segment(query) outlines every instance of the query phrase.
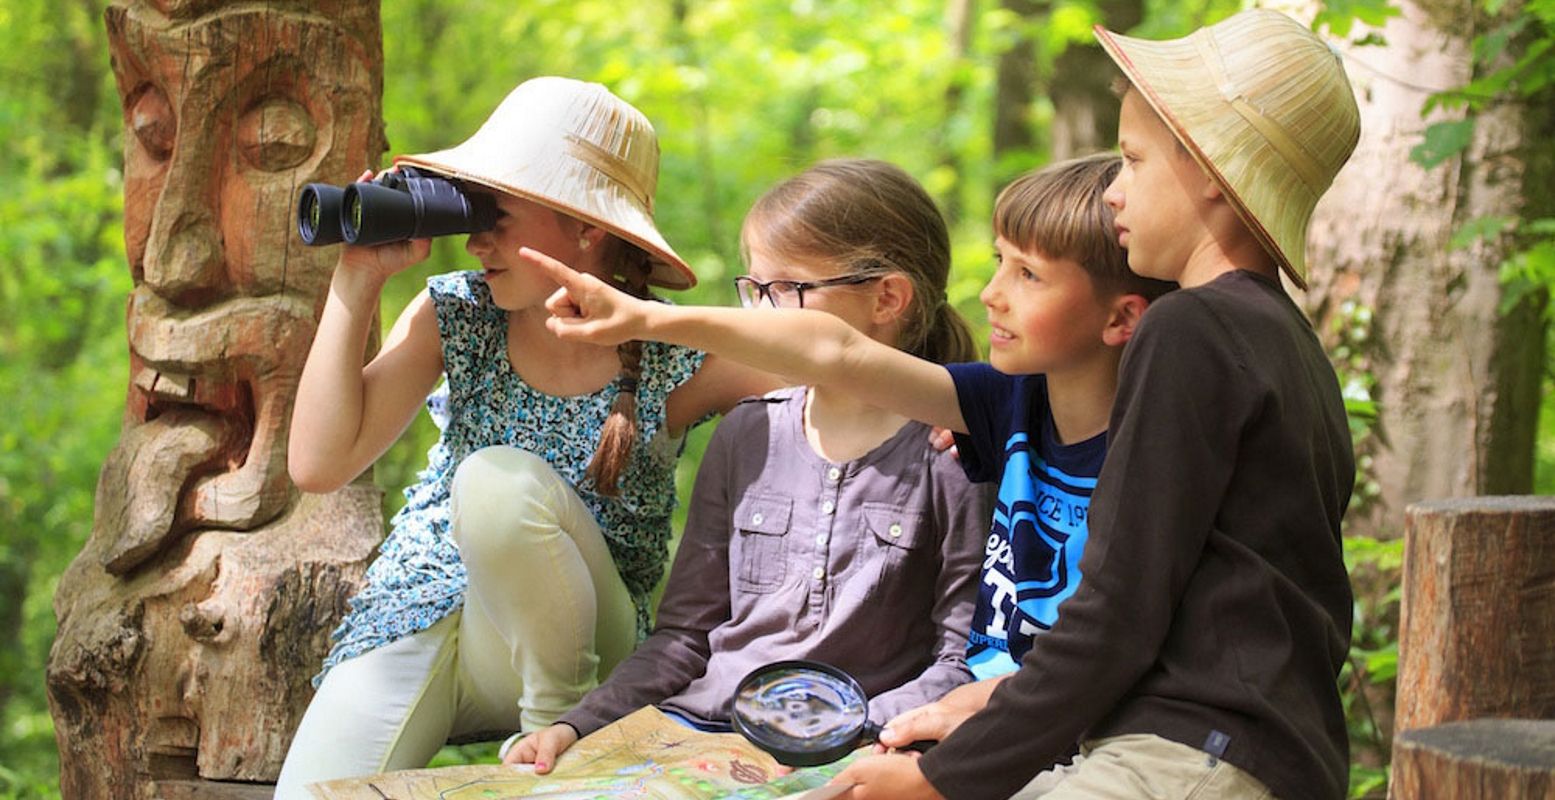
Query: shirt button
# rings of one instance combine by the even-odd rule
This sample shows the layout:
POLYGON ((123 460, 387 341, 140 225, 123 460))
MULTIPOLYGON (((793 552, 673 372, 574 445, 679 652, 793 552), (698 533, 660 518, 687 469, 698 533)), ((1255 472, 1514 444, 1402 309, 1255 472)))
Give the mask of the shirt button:
POLYGON ((816 536, 817 545, 823 547, 827 544, 828 540, 828 534, 824 533, 821 533, 816 536))
POLYGON ((831 514, 835 508, 835 504, 829 499, 822 502, 821 510, 823 514, 831 514))
POLYGON ((819 580, 823 579, 825 575, 825 570, 821 567, 815 567, 812 574, 815 580, 819 580))
POLYGON ((755 513, 751 518, 752 524, 760 525, 764 520, 763 514, 759 513, 755 513))
POLYGON ((836 481, 840 478, 841 474, 840 468, 833 466, 827 472, 827 478, 832 481, 836 481))
POLYGON ((900 537, 902 533, 902 526, 898 523, 893 523, 889 526, 888 531, 889 535, 894 538, 900 537))

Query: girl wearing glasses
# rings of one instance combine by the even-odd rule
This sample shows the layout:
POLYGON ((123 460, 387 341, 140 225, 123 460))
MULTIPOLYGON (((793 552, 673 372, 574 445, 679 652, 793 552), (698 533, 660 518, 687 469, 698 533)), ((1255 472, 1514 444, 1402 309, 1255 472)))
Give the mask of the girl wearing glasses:
MULTIPOLYGON (((743 402, 719 425, 701 464, 685 530, 651 636, 557 724, 529 736, 504 754, 508 763, 532 763, 544 774, 577 738, 650 703, 698 729, 727 731, 731 697, 741 677, 769 661, 805 658, 826 662, 852 673, 871 696, 870 718, 883 720, 937 698, 973 678, 964 658, 991 497, 968 483, 952 455, 933 448, 927 426, 824 387, 795 387, 743 402)), ((813 308, 831 313, 871 338, 939 363, 977 358, 968 326, 944 300, 950 249, 944 220, 922 186, 897 167, 875 160, 826 161, 777 186, 760 198, 745 220, 741 243, 750 273, 735 280, 744 305, 813 308)))

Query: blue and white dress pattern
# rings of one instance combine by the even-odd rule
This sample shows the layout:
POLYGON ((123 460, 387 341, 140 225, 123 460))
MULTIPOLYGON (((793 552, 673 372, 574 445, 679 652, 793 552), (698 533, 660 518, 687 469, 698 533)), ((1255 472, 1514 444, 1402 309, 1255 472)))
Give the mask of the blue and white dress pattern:
POLYGON ((461 272, 432 277, 427 282, 440 332, 446 382, 428 403, 443 430, 415 484, 406 490, 407 503, 391 522, 391 532, 367 573, 366 585, 352 600, 349 614, 332 636, 335 643, 315 684, 336 664, 429 627, 462 606, 468 575, 449 531, 450 484, 458 464, 471 453, 491 445, 509 445, 538 454, 574 486, 599 523, 616 566, 636 605, 639 641, 649 626, 649 595, 665 570, 671 517, 675 502, 675 463, 681 442, 664 431, 667 395, 693 375, 705 357, 700 351, 657 343, 644 343, 637 403, 638 438, 615 497, 600 496, 585 474, 619 388, 619 378, 592 394, 558 397, 533 390, 513 371, 507 356, 507 312, 495 305, 481 273, 461 272))

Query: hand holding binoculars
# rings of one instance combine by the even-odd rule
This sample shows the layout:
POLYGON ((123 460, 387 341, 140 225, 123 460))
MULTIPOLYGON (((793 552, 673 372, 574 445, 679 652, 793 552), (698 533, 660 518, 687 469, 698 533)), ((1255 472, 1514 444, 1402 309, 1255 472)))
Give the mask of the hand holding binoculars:
POLYGON ((487 191, 470 190, 449 179, 406 167, 383 173, 371 181, 353 183, 344 187, 320 183, 307 184, 302 190, 297 205, 298 232, 305 245, 320 246, 343 242, 364 246, 399 241, 492 230, 498 213, 495 197, 487 191))

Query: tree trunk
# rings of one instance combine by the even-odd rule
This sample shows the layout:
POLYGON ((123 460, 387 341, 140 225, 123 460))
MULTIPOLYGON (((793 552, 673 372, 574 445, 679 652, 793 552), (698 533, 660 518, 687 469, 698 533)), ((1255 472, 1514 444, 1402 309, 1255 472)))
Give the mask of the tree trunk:
MULTIPOLYGON (((1038 144, 1033 117, 1035 99, 1039 90, 1036 43, 1031 35, 1021 32, 1011 46, 999 55, 996 70, 996 85, 993 142, 993 154, 996 162, 1002 165, 1012 154, 1036 152, 1038 144)), ((1040 0, 1001 0, 1000 6, 1023 26, 1037 25, 1039 13, 1045 10, 1045 3, 1040 0)), ((1014 175, 996 175, 998 185, 1006 183, 1014 175)), ((1015 171, 1023 169, 1028 165, 1020 165, 1015 171)), ((1008 170, 1001 166, 1000 173, 1008 170)))
POLYGON ((975 0, 948 0, 946 16, 949 44, 947 59, 951 66, 944 97, 944 115, 937 139, 938 162, 953 178, 943 195, 943 211, 950 226, 953 230, 965 212, 962 195, 964 170, 959 158, 958 149, 950 133, 963 109, 966 86, 964 65, 970 51, 972 32, 976 15, 975 0))
POLYGON ((1395 753, 1390 796, 1402 800, 1425 800, 1432 797, 1447 800, 1550 800, 1555 797, 1555 721, 1511 720, 1477 720, 1447 724, 1408 732, 1400 737, 1395 753))
MULTIPOLYGON (((1114 148, 1117 142, 1119 102, 1112 92, 1112 80, 1122 75, 1099 45, 1089 42, 1084 44, 1071 44, 1056 60, 1049 91, 1054 107, 1054 116, 1051 128, 1051 154, 1054 161, 1072 158, 1114 148)), ((1097 5, 1102 15, 1102 24, 1113 31, 1127 31, 1139 24, 1144 16, 1141 0, 1105 0, 1097 5)))
POLYGON ((1356 87, 1362 115, 1362 136, 1358 149, 1318 208, 1310 236, 1311 289, 1306 302, 1331 346, 1348 353, 1340 371, 1355 373, 1352 389, 1368 388, 1367 375, 1380 412, 1371 436, 1356 444, 1362 467, 1360 489, 1347 518, 1348 531, 1396 537, 1402 508, 1416 500, 1486 493, 1518 493, 1530 490, 1544 344, 1541 294, 1503 315, 1499 309, 1506 295, 1497 272, 1511 245, 1503 236, 1454 251, 1448 241, 1463 223, 1485 216, 1515 216, 1544 178, 1527 171, 1529 153, 1549 142, 1548 120, 1534 121, 1530 105, 1500 105, 1481 115, 1466 153, 1427 172, 1407 160, 1427 124, 1446 117, 1440 110, 1423 121, 1419 112, 1430 93, 1463 85, 1473 77, 1469 54, 1472 38, 1486 27, 1469 0, 1401 2, 1401 13, 1382 30, 1387 46, 1348 48, 1344 64, 1356 87))
POLYGON ((1400 621, 1400 649, 1396 728, 1402 730, 1482 717, 1555 718, 1555 571, 1555 498, 1489 497, 1415 504, 1406 512, 1404 580, 1400 621))
POLYGON ((297 384, 338 252, 301 246, 293 217, 296 188, 309 181, 349 182, 383 151, 381 36, 376 2, 325 0, 304 13, 285 3, 253 3, 237 7, 121 0, 105 12, 114 71, 125 112, 125 238, 134 285, 127 312, 130 376, 121 438, 100 473, 92 536, 60 581, 54 604, 59 626, 48 666, 48 690, 62 762, 61 790, 68 797, 145 798, 163 795, 157 781, 199 779, 252 782, 273 780, 311 693, 310 680, 383 532, 378 490, 363 482, 329 495, 299 495, 286 474, 285 438, 297 384))

